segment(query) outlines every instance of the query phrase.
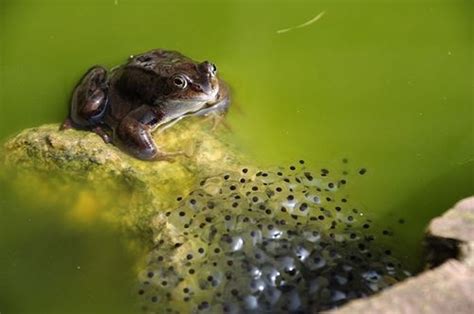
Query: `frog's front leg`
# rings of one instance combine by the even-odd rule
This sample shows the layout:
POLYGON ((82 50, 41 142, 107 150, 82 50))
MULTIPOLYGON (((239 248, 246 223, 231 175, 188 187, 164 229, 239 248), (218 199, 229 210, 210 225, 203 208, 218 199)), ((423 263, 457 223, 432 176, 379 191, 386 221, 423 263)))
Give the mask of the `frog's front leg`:
POLYGON ((164 152, 159 150, 154 141, 151 135, 151 131, 153 126, 159 123, 162 117, 162 116, 151 107, 146 105, 142 105, 129 113, 121 120, 115 131, 114 139, 119 146, 130 154, 137 158, 144 160, 164 160, 170 157, 185 154, 182 152, 164 152))

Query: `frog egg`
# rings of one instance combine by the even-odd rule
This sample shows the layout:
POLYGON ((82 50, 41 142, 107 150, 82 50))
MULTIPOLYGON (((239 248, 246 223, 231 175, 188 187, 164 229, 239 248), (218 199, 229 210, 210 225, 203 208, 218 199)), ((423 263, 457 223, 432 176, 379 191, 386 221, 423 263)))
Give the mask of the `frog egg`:
POLYGON ((262 237, 266 239, 279 239, 285 236, 285 232, 276 225, 270 222, 271 223, 265 223, 261 225, 263 225, 262 232, 262 237))
POLYGON ((313 271, 318 270, 326 266, 326 259, 318 252, 314 252, 306 259, 305 264, 305 265, 309 270, 313 271))
POLYGON ((316 229, 310 228, 308 228, 302 232, 303 238, 307 241, 314 243, 318 242, 321 238, 321 234, 316 229))
POLYGON ((228 234, 223 234, 220 240, 220 245, 222 249, 225 253, 234 252, 238 251, 242 249, 244 245, 244 241, 242 237, 237 235, 233 236, 228 234))
POLYGON ((280 177, 275 172, 271 171, 260 171, 256 173, 256 181, 258 180, 261 184, 266 185, 271 184, 273 183, 281 180, 280 177))
POLYGON ((261 279, 260 280, 261 275, 261 271, 257 268, 255 269, 258 271, 253 272, 253 277, 255 278, 251 280, 249 284, 249 293, 255 295, 255 294, 259 294, 264 291, 265 291, 266 286, 265 282, 261 279))
POLYGON ((277 287, 279 285, 280 281, 280 272, 274 267, 269 264, 265 265, 261 268, 262 274, 262 279, 264 280, 265 284, 273 287, 277 287))

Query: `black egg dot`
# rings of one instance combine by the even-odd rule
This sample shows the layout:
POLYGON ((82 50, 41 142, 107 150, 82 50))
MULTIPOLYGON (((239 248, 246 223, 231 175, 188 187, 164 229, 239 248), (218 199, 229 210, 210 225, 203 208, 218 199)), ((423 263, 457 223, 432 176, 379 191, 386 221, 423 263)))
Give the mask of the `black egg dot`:
POLYGON ((294 200, 294 196, 292 195, 288 195, 287 198, 288 201, 290 201, 294 200))
POLYGON ((304 164, 306 162, 303 160, 299 160, 299 161, 300 164, 304 164))
POLYGON ((277 172, 277 173, 278 176, 282 176, 284 174, 281 172, 277 172))
POLYGON ((344 198, 340 200, 342 201, 340 202, 342 202, 346 203, 347 201, 348 200, 344 198))
POLYGON ((164 259, 164 257, 162 256, 158 256, 157 259, 159 262, 163 261, 164 259))
POLYGON ((212 221, 212 217, 207 217, 205 218, 206 222, 211 223, 212 221))
POLYGON ((335 184, 334 186, 334 183, 330 182, 329 184, 328 182, 328 187, 330 188, 334 188, 335 184))
POLYGON ((202 254, 205 252, 204 248, 199 248, 198 251, 201 255, 202 254))
POLYGON ((215 248, 214 251, 216 254, 220 253, 220 249, 219 248, 215 248))
POLYGON ((187 254, 186 258, 189 260, 191 260, 193 257, 193 255, 191 254, 187 254))
POLYGON ((209 282, 213 281, 213 276, 208 276, 207 279, 209 282))
POLYGON ((238 207, 239 203, 235 202, 232 204, 233 209, 234 208, 238 207))
POLYGON ((230 186, 230 190, 232 190, 232 191, 236 189, 236 186, 232 185, 230 186))
POLYGON ((281 207, 280 211, 281 209, 281 212, 285 212, 288 210, 284 207, 281 207))
POLYGON ((350 236, 351 239, 354 239, 358 236, 354 233, 351 233, 350 236))
POLYGON ((149 277, 147 278, 151 278, 155 275, 154 274, 153 272, 148 272, 147 276, 149 277))
POLYGON ((266 209, 265 212, 265 213, 269 215, 273 212, 269 209, 266 209))
POLYGON ((259 200, 257 196, 253 196, 252 199, 253 202, 258 202, 258 200, 259 200))
POLYGON ((341 211, 341 207, 340 206, 336 206, 335 209, 337 211, 341 211))
POLYGON ((181 195, 179 198, 178 196, 176 200, 178 201, 181 201, 182 199, 181 195))
POLYGON ((353 221, 354 217, 353 219, 353 216, 349 215, 347 218, 348 221, 353 221))
POLYGON ((229 221, 230 219, 231 221, 231 216, 230 215, 226 215, 225 218, 225 220, 229 221))
POLYGON ((362 175, 363 175, 367 172, 366 168, 362 168, 359 170, 359 174, 362 175))
POLYGON ((190 274, 194 274, 195 272, 195 270, 191 268, 192 269, 189 269, 188 273, 190 274))
POLYGON ((258 187, 257 186, 253 186, 252 189, 253 191, 257 191, 258 189, 258 187))
POLYGON ((289 166, 290 170, 294 171, 296 168, 295 166, 290 166, 290 168, 289 166))
POLYGON ((247 181, 243 178, 241 178, 240 181, 240 183, 244 183, 247 181))
POLYGON ((308 207, 309 206, 305 203, 302 203, 300 206, 300 210, 303 211, 305 211, 308 207))
POLYGON ((243 168, 242 171, 243 173, 247 173, 248 171, 248 169, 247 168, 243 168))
POLYGON ((367 229, 371 226, 370 225, 366 223, 366 224, 363 225, 364 230, 365 229, 367 229))
POLYGON ((277 187, 274 189, 278 192, 281 192, 282 190, 282 188, 281 187, 277 187))
POLYGON ((224 175, 224 177, 222 177, 226 180, 228 180, 230 176, 228 175, 224 175))
POLYGON ((180 213, 179 211, 179 216, 185 216, 186 213, 182 211, 180 213))
POLYGON ((162 283, 160 283, 164 286, 166 286, 168 284, 167 281, 162 281, 162 283))
POLYGON ((318 218, 319 220, 323 220, 326 218, 322 215, 319 215, 318 218))
POLYGON ((141 289, 138 291, 139 296, 140 295, 143 295, 145 291, 141 289))

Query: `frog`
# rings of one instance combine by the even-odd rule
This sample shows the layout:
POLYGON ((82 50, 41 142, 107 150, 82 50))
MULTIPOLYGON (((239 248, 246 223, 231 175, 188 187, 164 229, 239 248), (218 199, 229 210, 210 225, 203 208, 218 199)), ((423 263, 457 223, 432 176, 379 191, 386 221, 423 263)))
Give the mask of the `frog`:
POLYGON ((184 118, 194 116, 202 116, 211 117, 216 121, 223 118, 227 112, 230 104, 230 96, 228 84, 218 76, 216 65, 209 61, 197 62, 175 50, 154 49, 144 53, 130 56, 126 62, 109 70, 100 65, 93 66, 84 75, 74 89, 71 97, 69 114, 61 126, 61 130, 73 128, 91 131, 99 135, 105 143, 112 144, 136 158, 147 161, 162 160, 172 160, 174 156, 186 154, 182 151, 168 152, 159 149, 151 133, 157 131, 162 132, 184 118))

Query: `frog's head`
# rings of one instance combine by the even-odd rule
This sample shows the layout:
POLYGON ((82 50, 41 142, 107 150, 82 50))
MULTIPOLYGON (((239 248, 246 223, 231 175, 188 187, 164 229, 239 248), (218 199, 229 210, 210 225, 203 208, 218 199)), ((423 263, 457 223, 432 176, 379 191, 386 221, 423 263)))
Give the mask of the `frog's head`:
POLYGON ((217 96, 219 92, 219 80, 217 76, 217 69, 215 65, 209 61, 197 62, 175 51, 157 49, 149 52, 132 58, 131 63, 147 70, 155 73, 158 79, 156 82, 158 85, 156 90, 159 97, 155 100, 162 106, 169 107, 179 107, 184 111, 193 111, 205 106, 207 104, 215 102, 217 96))
POLYGON ((217 69, 215 65, 209 61, 205 61, 201 63, 196 63, 189 60, 182 60, 173 66, 171 75, 168 76, 166 80, 167 87, 166 96, 166 100, 170 102, 181 102, 192 106, 197 103, 204 104, 214 102, 219 91, 219 81, 217 77, 217 69))
POLYGON ((141 89, 141 94, 149 92, 149 97, 155 104, 160 106, 167 119, 173 119, 188 113, 198 111, 201 109, 210 107, 220 101, 227 92, 225 85, 217 76, 217 69, 215 65, 209 61, 197 62, 175 51, 156 49, 137 56, 132 56, 128 63, 129 69, 133 69, 137 71, 135 75, 142 75, 143 69, 147 75, 145 84, 143 77, 138 81, 150 87, 145 89, 140 86, 129 87, 136 81, 134 77, 127 81, 127 88, 134 90, 141 89))

